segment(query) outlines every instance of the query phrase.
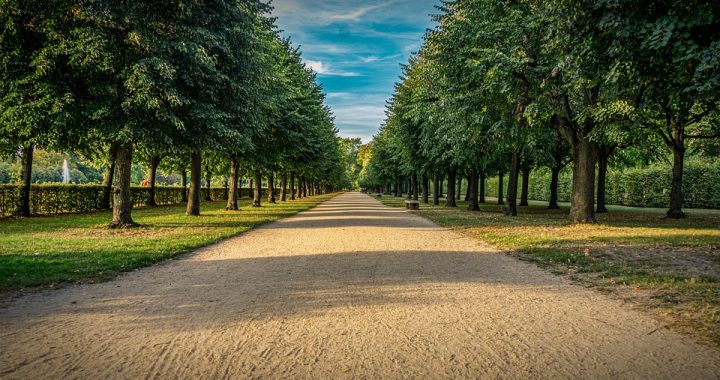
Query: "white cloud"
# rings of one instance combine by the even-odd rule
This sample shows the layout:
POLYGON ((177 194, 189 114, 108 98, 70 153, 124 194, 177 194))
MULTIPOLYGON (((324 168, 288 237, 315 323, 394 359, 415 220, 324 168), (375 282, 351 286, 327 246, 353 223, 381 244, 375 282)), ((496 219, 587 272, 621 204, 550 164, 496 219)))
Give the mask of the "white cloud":
POLYGON ((335 76, 346 77, 354 77, 361 76, 361 74, 353 72, 337 71, 332 71, 329 66, 321 61, 311 60, 305 60, 305 63, 315 72, 319 75, 335 76))
POLYGON ((357 8, 353 10, 342 13, 325 13, 325 15, 328 19, 346 21, 357 21, 370 12, 377 9, 382 8, 394 2, 392 1, 388 1, 383 3, 364 7, 357 8))
POLYGON ((380 58, 376 56, 368 56, 366 57, 361 57, 360 60, 364 63, 372 63, 377 61, 381 59, 380 58))

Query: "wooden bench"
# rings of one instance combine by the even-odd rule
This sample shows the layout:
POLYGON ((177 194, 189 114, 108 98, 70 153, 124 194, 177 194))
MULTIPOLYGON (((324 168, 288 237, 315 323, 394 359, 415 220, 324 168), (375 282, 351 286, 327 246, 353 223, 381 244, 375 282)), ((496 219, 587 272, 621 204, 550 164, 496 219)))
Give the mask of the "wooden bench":
POLYGON ((416 200, 405 200, 405 205, 406 209, 413 210, 419 210, 420 206, 420 202, 416 200))

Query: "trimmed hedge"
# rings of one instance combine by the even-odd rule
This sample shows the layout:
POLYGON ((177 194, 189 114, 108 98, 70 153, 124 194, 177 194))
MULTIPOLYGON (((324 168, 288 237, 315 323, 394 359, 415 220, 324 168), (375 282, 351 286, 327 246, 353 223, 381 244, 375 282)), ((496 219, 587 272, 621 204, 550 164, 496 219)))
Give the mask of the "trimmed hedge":
MULTIPOLYGON (((672 175, 670 165, 655 164, 647 167, 626 169, 623 171, 609 170, 607 175, 606 188, 606 204, 611 205, 621 205, 635 207, 649 207, 658 208, 669 207, 670 187, 672 175)), ((720 163, 705 162, 696 160, 688 160, 685 164, 683 181, 684 207, 691 208, 699 208, 720 209, 720 163)), ((548 169, 544 168, 534 171, 531 175, 529 186, 529 198, 533 200, 549 201, 549 187, 551 174, 548 169)), ((560 173, 558 189, 558 200, 562 202, 569 202, 571 197, 572 179, 572 168, 567 168, 560 173)), ((486 186, 486 196, 497 197, 497 177, 488 179, 486 186)), ((507 175, 504 179, 505 191, 507 190, 507 175)))
MULTIPOLYGON (((65 213, 78 213, 95 211, 105 209, 102 203, 105 187, 100 185, 32 184, 30 197, 32 215, 47 215, 65 213)), ((9 216, 15 214, 18 209, 21 191, 21 187, 17 185, 0 185, 0 216, 9 216)), ((161 205, 181 204, 183 188, 171 186, 157 186, 155 192, 156 204, 161 205)), ((134 207, 146 206, 150 195, 149 188, 143 187, 132 187, 132 197, 134 207)), ((211 200, 216 201, 226 200, 228 189, 224 188, 211 188, 211 200)), ((201 198, 205 199, 206 189, 202 188, 201 198)), ((243 195, 247 195, 247 189, 243 188, 243 195)), ((263 196, 267 193, 264 189, 263 196)))

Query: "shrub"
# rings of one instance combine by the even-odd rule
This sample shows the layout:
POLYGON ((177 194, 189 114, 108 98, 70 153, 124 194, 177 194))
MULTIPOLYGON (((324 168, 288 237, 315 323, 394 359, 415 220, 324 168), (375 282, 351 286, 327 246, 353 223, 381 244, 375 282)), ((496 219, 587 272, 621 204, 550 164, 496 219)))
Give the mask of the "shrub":
MULTIPOLYGON (((103 205, 104 186, 99 185, 73 184, 32 184, 30 197, 31 213, 35 215, 47 215, 65 213, 78 213, 95 211, 108 208, 103 205)), ((0 184, 0 216, 9 216, 15 214, 19 207, 21 189, 19 185, 0 184)), ((173 186, 157 186, 155 192, 156 204, 161 205, 181 204, 183 188, 173 186)), ((149 199, 149 188, 143 187, 132 187, 132 197, 134 207, 147 206, 149 199)), ((212 201, 221 201, 227 199, 227 188, 211 188, 211 197, 212 201)), ((248 196, 248 189, 243 189, 242 195, 248 196)), ((202 188, 202 194, 204 199, 206 189, 202 188)), ((268 193, 264 189, 263 196, 268 193)))
MULTIPOLYGON (((606 204, 621 205, 636 207, 669 207, 671 175, 672 168, 666 164, 655 164, 647 167, 641 167, 622 170, 609 170, 606 183, 606 204)), ((695 160, 688 160, 685 164, 683 181, 684 207, 691 208, 709 208, 720 209, 720 163, 695 160)), ((535 170, 531 175, 529 186, 529 198, 534 200, 549 201, 549 189, 551 174, 547 168, 535 170)), ((571 197, 572 179, 572 168, 567 168, 560 173, 558 189, 558 200, 562 202, 569 202, 571 197)), ((497 197, 497 177, 488 179, 486 186, 486 196, 497 197)), ((505 195, 507 190, 507 175, 504 185, 505 195)))

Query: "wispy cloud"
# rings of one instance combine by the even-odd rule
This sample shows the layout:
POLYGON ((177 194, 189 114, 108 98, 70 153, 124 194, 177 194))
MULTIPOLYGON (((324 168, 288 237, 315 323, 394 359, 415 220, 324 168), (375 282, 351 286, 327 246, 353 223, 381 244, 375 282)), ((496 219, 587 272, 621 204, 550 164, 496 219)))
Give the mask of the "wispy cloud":
POLYGON ((326 18, 331 20, 350 21, 358 21, 370 12, 387 6, 393 3, 395 1, 387 1, 382 3, 358 8, 340 13, 325 13, 321 15, 326 18))
POLYGON ((306 60, 305 63, 315 72, 319 75, 335 76, 346 77, 356 77, 361 76, 361 74, 353 72, 338 71, 334 71, 330 69, 329 65, 326 64, 321 61, 310 60, 306 60))

